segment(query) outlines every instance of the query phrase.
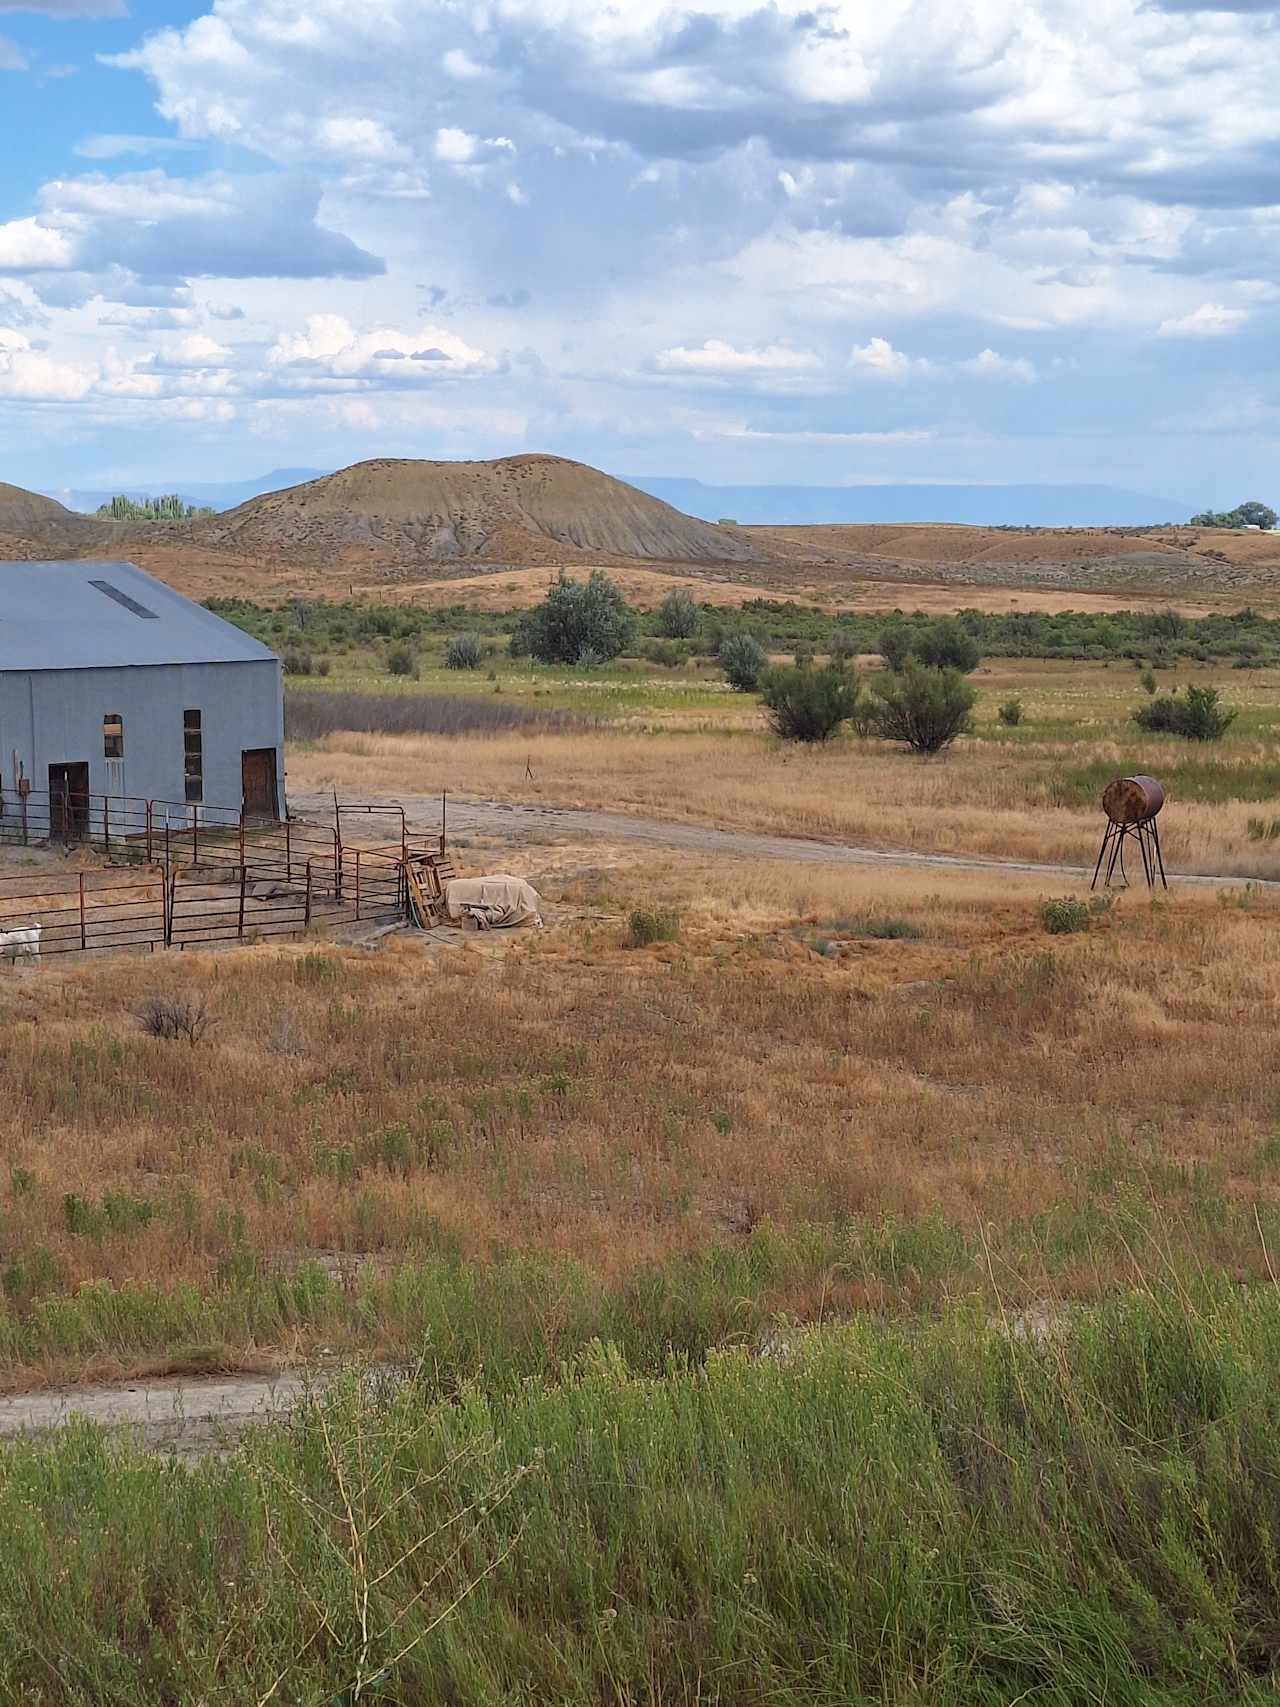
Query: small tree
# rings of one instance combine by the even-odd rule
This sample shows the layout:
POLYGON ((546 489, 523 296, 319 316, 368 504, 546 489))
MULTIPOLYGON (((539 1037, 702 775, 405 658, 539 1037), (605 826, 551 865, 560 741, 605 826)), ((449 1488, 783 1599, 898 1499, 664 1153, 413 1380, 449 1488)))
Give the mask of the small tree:
POLYGON ((845 629, 835 629, 831 635, 828 645, 829 654, 833 665, 839 667, 846 667, 858 654, 860 649, 857 635, 845 629))
POLYGON ((387 656, 387 669, 392 676, 408 677, 417 675, 417 661, 411 648, 405 644, 397 644, 389 649, 387 656))
POLYGON ((729 684, 736 692, 756 693, 767 661, 767 654, 754 637, 744 632, 738 632, 727 636, 720 644, 718 659, 729 684))
POLYGON ((445 655, 446 666, 453 670, 477 670, 483 661, 483 646, 480 636, 474 633, 463 633, 450 638, 447 644, 445 655))
POLYGON ((913 648, 911 631, 901 622, 894 622, 882 629, 877 641, 877 645, 887 667, 896 673, 904 669, 912 654, 913 648))
POLYGON ((619 588, 603 570, 593 570, 585 582, 575 581, 562 572, 543 602, 520 618, 512 642, 512 655, 530 654, 541 663, 577 664, 585 650, 605 662, 619 655, 634 637, 636 621, 619 588))
POLYGON ((967 674, 976 668, 982 657, 975 638, 955 619, 945 618, 927 625, 915 638, 912 649, 915 657, 925 666, 938 669, 951 669, 967 674))
POLYGON ((912 750, 929 755, 940 751, 970 728, 970 715, 977 696, 974 688, 958 670, 932 668, 913 662, 901 672, 873 684, 877 700, 875 730, 888 739, 904 742, 912 750))
POLYGON ((1145 705, 1136 708, 1132 714, 1133 721, 1145 731, 1170 733, 1189 740, 1206 741, 1219 739, 1236 719, 1238 712, 1220 704, 1217 689, 1205 686, 1189 686, 1184 696, 1173 694, 1154 697, 1145 705))
POLYGON ((781 667, 766 671, 761 677, 759 688, 773 731, 784 739, 811 743, 829 740, 856 711, 859 691, 858 679, 836 669, 815 670, 795 667, 781 667))
POLYGON ((662 600, 657 613, 657 630, 660 635, 670 639, 691 639, 697 634, 701 617, 701 611, 691 595, 683 589, 674 589, 662 600))

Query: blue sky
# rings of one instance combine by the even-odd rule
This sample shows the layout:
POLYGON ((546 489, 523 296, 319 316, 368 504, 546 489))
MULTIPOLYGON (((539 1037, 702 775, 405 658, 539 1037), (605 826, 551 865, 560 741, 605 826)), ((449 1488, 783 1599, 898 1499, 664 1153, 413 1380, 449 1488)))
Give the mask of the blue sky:
POLYGON ((546 448, 619 471, 730 482, 1107 481, 1205 505, 1279 496, 1280 16, 1255 0, 1199 6, 1164 0, 556 0, 0 0, 0 478, 45 489, 242 477, 280 466, 333 466, 373 455, 486 456, 546 448))

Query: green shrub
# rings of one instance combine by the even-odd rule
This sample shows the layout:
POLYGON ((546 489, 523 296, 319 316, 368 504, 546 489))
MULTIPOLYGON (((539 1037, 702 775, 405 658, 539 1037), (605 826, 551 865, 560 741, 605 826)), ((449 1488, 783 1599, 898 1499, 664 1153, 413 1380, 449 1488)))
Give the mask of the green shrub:
POLYGON ((802 641, 796 645, 793 654, 794 666, 798 669, 811 669, 815 663, 816 653, 814 645, 809 641, 802 641))
POLYGON ((660 635, 670 639, 689 639, 697 634, 701 618, 701 611, 691 595, 683 589, 674 589, 662 600, 657 613, 657 630, 660 635))
POLYGON ((1082 899, 1075 897, 1061 897, 1045 901, 1040 908, 1040 916, 1045 929, 1051 934, 1068 934, 1086 930, 1090 922, 1090 912, 1088 904, 1082 899))
POLYGON ((975 670, 981 659, 981 652, 977 642, 961 623, 951 618, 944 618, 928 625, 916 636, 913 646, 914 657, 922 664, 933 669, 952 670, 965 674, 975 670))
POLYGON ((837 669, 815 670, 796 667, 782 667, 766 671, 760 678, 759 690, 767 711, 771 728, 783 739, 810 743, 823 742, 831 738, 856 710, 859 694, 858 680, 837 669))
POLYGON ((679 939, 682 919, 681 913, 676 909, 651 906, 640 906, 631 911, 628 921, 630 946, 640 947, 662 942, 673 942, 679 939))
POLYGON ((1024 708, 1020 699, 1012 698, 999 706, 997 714, 1000 724, 1007 727, 1015 727, 1022 723, 1024 712, 1024 708))
POLYGON ((483 644, 479 635, 472 633, 463 633, 451 637, 446 645, 445 658, 446 667, 452 670, 475 670, 480 667, 484 654, 483 644))
POLYGON ((902 671, 913 654, 912 634, 902 622, 894 622, 882 629, 878 637, 878 648, 888 669, 895 672, 902 671))
POLYGON ((391 675, 399 677, 416 677, 418 673, 417 660, 411 648, 405 644, 397 644, 389 649, 387 656, 387 669, 391 675))
POLYGON ((750 694, 758 691, 761 676, 767 663, 767 655, 759 643, 749 634, 738 632, 725 637, 719 646, 718 659, 729 685, 736 691, 750 694))
POLYGON ((311 676, 313 669, 313 660, 311 655, 304 651, 290 649, 283 656, 283 669, 285 674, 291 676, 311 676))
POLYGON ((861 649, 857 635, 846 629, 837 629, 831 634, 828 644, 829 655, 833 665, 844 667, 859 654, 861 649))
POLYGON ((578 664, 586 651, 603 662, 615 658, 633 641, 637 622, 615 582, 602 570, 593 570, 584 582, 573 580, 563 570, 543 602, 519 618, 511 641, 512 656, 528 655, 545 664, 578 664))
POLYGON ((912 750, 928 754, 939 752, 972 726, 970 716, 976 697, 976 691, 958 671, 930 668, 910 662, 903 671, 873 684, 876 698, 875 730, 885 738, 905 743, 912 750))
POLYGON ((1156 694, 1157 683, 1153 671, 1148 668, 1142 671, 1139 677, 1140 684, 1149 695, 1156 694))
POLYGON ((670 640, 659 639, 646 641, 643 645, 641 655, 648 661, 665 668, 676 668, 683 662, 683 655, 680 648, 670 640))
POLYGON ((839 923, 835 928, 852 936, 874 940, 918 941, 924 937, 925 931, 912 921, 898 916, 868 913, 839 923))
POLYGON ((1135 708, 1131 719, 1146 732, 1171 733, 1188 740, 1206 741, 1219 739, 1236 719, 1238 712, 1220 704, 1217 689, 1205 686, 1189 686, 1184 696, 1176 693, 1152 698, 1147 705, 1135 708))
POLYGON ((879 648, 888 668, 895 673, 902 673, 913 661, 935 669, 950 669, 966 674, 976 668, 981 658, 981 651, 976 639, 960 622, 952 618, 943 618, 920 626, 911 627, 900 621, 891 622, 879 634, 879 648))

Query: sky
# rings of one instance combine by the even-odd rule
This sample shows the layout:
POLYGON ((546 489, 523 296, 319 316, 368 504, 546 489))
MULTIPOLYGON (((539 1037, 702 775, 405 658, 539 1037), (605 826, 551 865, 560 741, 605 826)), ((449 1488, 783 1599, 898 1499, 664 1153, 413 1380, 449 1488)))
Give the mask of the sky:
POLYGON ((725 483, 1104 482, 1214 507, 1280 495, 1280 8, 1237 0, 609 0, 0 0, 0 480, 47 489, 247 478, 278 467, 330 468, 372 456, 487 457, 544 449, 633 475, 682 475, 725 483))

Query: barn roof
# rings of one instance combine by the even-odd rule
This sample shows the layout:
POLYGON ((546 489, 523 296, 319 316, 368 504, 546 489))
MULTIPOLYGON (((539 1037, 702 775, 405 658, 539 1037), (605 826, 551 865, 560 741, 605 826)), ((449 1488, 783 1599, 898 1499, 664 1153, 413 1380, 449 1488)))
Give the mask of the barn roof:
POLYGON ((224 620, 126 561, 0 561, 0 671, 52 670, 127 666, 261 661, 274 657, 268 648, 224 620))

